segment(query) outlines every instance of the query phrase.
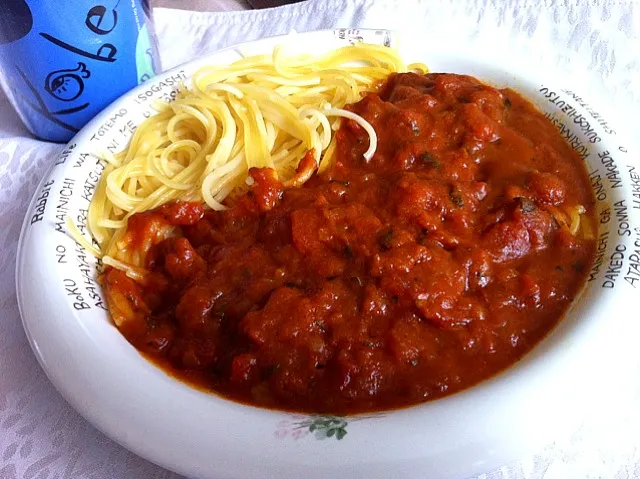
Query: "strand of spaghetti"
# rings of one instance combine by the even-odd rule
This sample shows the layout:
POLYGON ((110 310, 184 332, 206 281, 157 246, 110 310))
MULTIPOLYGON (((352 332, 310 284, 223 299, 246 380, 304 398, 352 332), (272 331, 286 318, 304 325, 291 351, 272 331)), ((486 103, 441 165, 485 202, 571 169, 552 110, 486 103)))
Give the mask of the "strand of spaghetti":
MULTIPOLYGON (((176 114, 168 123, 166 127, 167 136, 170 142, 174 142, 187 138, 202 142, 206 140, 208 134, 213 136, 217 136, 217 124, 215 123, 208 125, 212 130, 208 133, 207 129, 199 122, 195 120, 186 112, 181 112, 176 114)), ((212 114, 206 110, 202 112, 207 116, 212 114)))
MULTIPOLYGON (((229 181, 214 197, 215 201, 222 205, 222 203, 232 191, 238 187, 237 182, 229 181)), ((234 179, 237 180, 237 178, 234 179)))
MULTIPOLYGON (((244 154, 241 154, 219 169, 207 176, 203 181, 202 190, 203 197, 208 206, 215 210, 224 210, 226 207, 214 199, 212 194, 213 188, 213 184, 221 177, 231 171, 237 171, 245 160, 244 154)), ((238 177, 240 173, 238 170, 238 177)))
POLYGON ((326 150, 318 169, 318 173, 323 173, 332 163, 335 152, 336 146, 336 137, 334 136, 326 150))
MULTIPOLYGON (((195 87, 203 92, 206 92, 206 86, 227 81, 232 81, 236 79, 238 71, 244 75, 254 73, 259 73, 264 70, 257 68, 249 68, 251 67, 241 65, 236 68, 214 66, 204 67, 194 74, 193 79, 193 83, 195 87)), ((246 59, 248 64, 259 65, 260 60, 251 57, 246 59)))
MULTIPOLYGON (((179 182, 172 179, 180 173, 168 172, 169 166, 157 163, 169 163, 168 156, 178 150, 181 152, 193 152, 190 155, 189 165, 193 162, 200 152, 201 148, 199 144, 191 140, 181 140, 172 144, 164 150, 160 152, 160 156, 156 158, 160 161, 148 160, 148 164, 153 171, 152 175, 165 185, 176 190, 187 190, 193 187, 197 178, 195 175, 190 178, 193 181, 187 181, 179 182)), ((149 155, 153 158, 152 154, 149 155)))
POLYGON ((103 228, 111 229, 115 229, 120 228, 126 226, 127 221, 123 220, 119 220, 103 219, 104 220, 100 220, 100 226, 103 228))
MULTIPOLYGON (((175 182, 184 182, 194 184, 196 181, 194 177, 190 183, 188 180, 190 176, 197 172, 197 168, 204 159, 203 158, 202 150, 191 163, 184 170, 177 174, 171 179, 175 182)), ((166 193, 170 190, 168 188, 165 184, 164 187, 160 187, 146 198, 146 200, 153 199, 166 193)), ((200 121, 205 123, 209 121, 204 115, 200 116, 196 116, 200 121)), ((176 107, 189 109, 192 111, 196 110, 184 105, 183 105, 176 107)), ((145 200, 139 202, 139 207, 144 207, 145 200)), ((132 209, 128 210, 132 212, 132 209)))
POLYGON ((306 87, 319 85, 321 82, 321 78, 319 74, 315 73, 310 74, 293 78, 285 78, 265 73, 257 73, 253 74, 247 75, 247 79, 251 82, 262 83, 274 87, 280 85, 302 87, 306 87))
POLYGON ((280 129, 284 131, 291 136, 298 139, 309 146, 311 143, 310 133, 298 116, 297 110, 283 112, 276 104, 264 103, 259 100, 259 105, 264 117, 280 129))
POLYGON ((166 120, 167 122, 171 115, 171 111, 167 109, 163 111, 159 111, 153 116, 148 119, 141 125, 134 132, 127 149, 126 149, 124 158, 121 160, 121 164, 129 163, 139 148, 139 143, 146 133, 145 129, 142 125, 153 123, 157 123, 159 124, 166 120))
MULTIPOLYGON (((202 176, 206 175, 215 167, 227 161, 230 157, 236 141, 236 137, 237 129, 235 121, 227 104, 222 101, 216 100, 208 100, 204 98, 196 97, 193 101, 209 110, 213 118, 213 122, 219 122, 221 129, 220 135, 217 141, 215 149, 213 147, 216 137, 212 137, 202 150, 207 154, 211 154, 211 157, 207 160, 207 164, 202 173, 202 176)), ((211 132, 213 133, 213 127, 210 127, 211 132)))
POLYGON ((277 148, 290 149, 296 146, 301 144, 300 140, 296 138, 292 139, 288 139, 284 138, 283 139, 282 143, 277 146, 277 148))
MULTIPOLYGON (((159 198, 165 198, 170 199, 177 196, 175 191, 165 185, 159 186, 155 191, 145 198, 134 197, 124 194, 117 184, 122 183, 127 176, 143 174, 149 174, 142 159, 138 158, 133 160, 129 165, 126 165, 114 171, 106 177, 107 187, 107 196, 112 203, 116 206, 127 212, 127 217, 132 213, 148 209, 145 205, 152 204, 159 198)), ((193 164, 174 177, 174 179, 185 180, 189 179, 187 174, 190 167, 194 166, 193 164)))
POLYGON ((571 223, 571 213, 553 206, 545 206, 546 210, 553 216, 557 223, 561 228, 565 228, 570 231, 571 223))
POLYGON ((369 136, 370 143, 368 148, 363 155, 366 160, 370 160, 375 152, 377 147, 377 135, 370 123, 360 116, 347 110, 336 108, 328 108, 321 111, 327 116, 333 116, 346 118, 355 122, 365 130, 369 136))
POLYGON ((266 120, 265 125, 268 139, 267 140, 268 148, 269 152, 272 152, 277 138, 277 132, 272 122, 266 120))
POLYGON ((346 97, 345 101, 350 102, 359 99, 360 91, 358 84, 354 79, 337 70, 333 71, 329 70, 321 74, 315 73, 308 79, 299 78, 293 79, 285 79, 263 75, 255 75, 249 78, 254 81, 262 84, 266 83, 268 87, 275 89, 281 86, 285 86, 301 88, 322 83, 330 90, 332 86, 335 90, 334 97, 340 94, 346 97))
POLYGON ((106 194, 106 183, 104 180, 104 176, 109 174, 115 167, 111 164, 107 164, 103 172, 103 180, 99 182, 94 193, 94 196, 89 206, 87 217, 87 222, 89 230, 98 243, 102 246, 109 236, 109 233, 99 226, 99 221, 101 217, 109 218, 109 210, 113 209, 111 206, 106 204, 107 199, 106 194))
POLYGON ((279 45, 274 48, 272 55, 273 68, 277 73, 283 77, 292 77, 296 76, 295 67, 299 68, 303 65, 299 64, 302 62, 306 63, 309 59, 305 58, 300 58, 297 62, 288 58, 284 55, 284 45, 279 45))
POLYGON ((140 167, 140 159, 133 159, 132 161, 115 170, 106 176, 106 194, 108 199, 116 206, 125 211, 130 211, 133 206, 143 201, 142 198, 138 198, 127 194, 122 191, 121 186, 130 170, 135 169, 136 175, 144 171, 144 169, 140 167))
POLYGON ((246 108, 239 101, 232 97, 229 97, 228 100, 236 117, 242 125, 242 130, 245 154, 246 162, 249 167, 256 166, 258 153, 256 151, 254 139, 255 135, 253 131, 252 126, 246 112, 246 108))
MULTIPOLYGON (((233 159, 234 158, 241 153, 244 152, 244 143, 243 139, 244 137, 241 123, 237 125, 236 139, 230 154, 229 158, 233 159)), ((209 174, 212 170, 205 174, 209 174)), ((221 164, 216 167, 222 166, 221 164)))
POLYGON ((126 189, 128 194, 131 195, 135 196, 136 195, 138 182, 137 180, 138 176, 136 176, 128 179, 126 183, 126 189))
POLYGON ((322 127, 322 143, 321 141, 323 151, 328 147, 331 140, 332 133, 331 126, 325 114, 322 114, 316 109, 311 106, 306 107, 302 107, 299 114, 303 117, 310 116, 317 119, 319 123, 322 127))
POLYGON ((99 258, 101 257, 102 253, 89 242, 84 236, 76 225, 69 216, 65 216, 65 224, 67 229, 71 234, 72 238, 82 246, 88 251, 95 256, 99 258))
POLYGON ((282 97, 271 90, 256 85, 246 84, 239 84, 238 88, 255 99, 264 116, 277 126, 291 135, 309 143, 308 132, 302 125, 298 117, 297 109, 290 104, 282 97))
MULTIPOLYGON (((189 114, 193 118, 199 121, 199 122, 205 129, 209 134, 209 125, 210 119, 204 114, 202 110, 193 105, 193 103, 199 103, 193 101, 190 99, 176 99, 174 103, 170 104, 172 109, 177 112, 183 112, 189 114)), ((207 133, 207 137, 209 136, 207 133)))
POLYGON ((419 72, 424 74, 429 72, 429 69, 427 65, 423 63, 412 63, 407 66, 407 70, 410 71, 419 72))
POLYGON ((229 93, 233 95, 239 99, 242 99, 244 95, 239 89, 231 84, 219 83, 213 84, 207 84, 205 91, 206 93, 221 92, 225 92, 229 93))
POLYGON ((256 144, 257 160, 253 166, 268 167, 273 169, 273 163, 271 159, 270 150, 268 143, 268 135, 264 118, 255 100, 248 96, 243 99, 242 104, 247 108, 247 115, 250 120, 252 126, 255 130, 257 134, 253 140, 256 144))
POLYGON ((139 179, 140 184, 142 188, 139 192, 138 196, 142 196, 145 197, 152 193, 156 188, 162 184, 159 181, 152 177, 145 176, 141 176, 139 179))
POLYGON ((279 168, 290 168, 292 172, 295 171, 295 167, 289 165, 296 162, 294 161, 300 158, 300 156, 305 154, 309 150, 307 146, 303 144, 299 144, 298 146, 290 150, 287 155, 285 155, 278 163, 279 168))
MULTIPOLYGON (((285 63, 290 64, 300 70, 310 69, 313 70, 321 70, 333 67, 333 66, 348 63, 355 60, 365 61, 371 63, 377 63, 386 60, 390 60, 384 55, 380 55, 380 52, 374 48, 374 45, 367 44, 367 48, 357 52, 358 47, 354 45, 336 49, 319 57, 305 56, 286 60, 285 63)), ((393 59, 394 62, 400 59, 398 58, 393 59)))
POLYGON ((313 61, 315 67, 321 70, 332 68, 338 65, 351 62, 355 62, 364 60, 375 66, 380 66, 385 67, 392 71, 406 71, 405 65, 397 53, 386 47, 382 47, 377 45, 360 43, 347 47, 343 47, 335 50, 329 53, 323 58, 313 61))
POLYGON ((193 140, 187 139, 180 139, 173 142, 163 149, 159 150, 155 150, 149 155, 160 153, 154 159, 157 157, 157 162, 158 172, 170 177, 172 177, 180 171, 184 169, 186 165, 190 164, 201 150, 203 145, 193 140))
POLYGON ((568 208, 568 215, 570 219, 569 229, 572 235, 576 235, 579 230, 581 221, 581 215, 586 212, 585 208, 581 205, 578 205, 574 207, 568 208))
POLYGON ((287 149, 280 149, 276 154, 272 155, 272 162, 273 160, 275 167, 279 167, 283 160, 285 158, 289 155, 290 151, 287 149))
POLYGON ((275 88, 274 92, 284 97, 292 97, 288 99, 294 100, 300 98, 300 97, 311 96, 321 97, 321 95, 335 87, 326 85, 322 85, 315 87, 309 88, 305 88, 297 86, 288 86, 282 85, 275 88))
POLYGON ((139 281, 144 281, 145 277, 148 273, 147 271, 142 268, 131 265, 118 260, 109 255, 105 255, 102 259, 104 264, 112 267, 116 269, 124 271, 128 277, 134 280, 139 281))
POLYGON ((190 116, 186 113, 179 113, 170 118, 166 127, 167 136, 170 142, 175 142, 180 140, 182 136, 182 131, 176 127, 181 122, 190 120, 190 116))
POLYGON ((112 153, 107 149, 108 150, 102 150, 98 156, 98 159, 103 160, 107 163, 114 166, 120 166, 121 163, 119 159, 112 153))
POLYGON ((322 141, 319 134, 318 134, 316 129, 311 129, 312 137, 312 146, 311 151, 313 151, 313 155, 316 165, 319 165, 323 148, 322 147, 322 141))
POLYGON ((243 170, 246 170, 246 167, 243 168, 243 164, 246 165, 246 153, 241 151, 237 156, 227 163, 210 174, 204 179, 203 184, 203 190, 213 191, 213 188, 205 188, 206 182, 212 182, 224 176, 233 174, 234 173, 239 173, 243 170))

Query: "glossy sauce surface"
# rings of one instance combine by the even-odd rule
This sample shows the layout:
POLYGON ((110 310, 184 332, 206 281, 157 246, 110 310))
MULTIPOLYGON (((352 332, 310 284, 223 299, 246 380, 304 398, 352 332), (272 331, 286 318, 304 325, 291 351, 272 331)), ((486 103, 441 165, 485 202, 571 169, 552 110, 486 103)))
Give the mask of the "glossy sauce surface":
POLYGON ((108 269, 102 279, 112 309, 127 310, 128 319, 119 328, 131 343, 177 377, 236 400, 270 408, 340 414, 402 407, 449 394, 472 385, 509 366, 532 348, 560 319, 583 284, 594 255, 594 241, 580 229, 576 235, 568 230, 568 213, 583 205, 582 223, 593 224, 593 198, 584 164, 541 113, 514 91, 491 88, 470 77, 450 74, 402 74, 391 77, 377 94, 371 94, 350 108, 373 124, 379 139, 376 155, 368 162, 362 157, 370 138, 355 122, 345 121, 337 134, 337 154, 331 167, 299 188, 285 188, 269 170, 251 170, 255 184, 224 212, 206 211, 201 205, 186 203, 168 205, 131 218, 128 231, 142 244, 168 228, 171 236, 152 247, 145 262, 152 272, 142 286, 118 270, 108 269))

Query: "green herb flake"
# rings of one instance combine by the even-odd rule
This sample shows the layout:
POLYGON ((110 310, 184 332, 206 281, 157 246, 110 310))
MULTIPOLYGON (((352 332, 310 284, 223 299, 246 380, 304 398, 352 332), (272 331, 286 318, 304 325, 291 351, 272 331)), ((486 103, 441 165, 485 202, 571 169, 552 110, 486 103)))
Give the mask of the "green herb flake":
POLYGON ((528 198, 523 197, 519 197, 521 198, 518 198, 520 206, 521 211, 526 214, 533 212, 536 208, 535 202, 528 198))
POLYGON ((389 228, 379 239, 379 244, 380 248, 384 251, 389 251, 387 250, 391 249, 392 245, 391 241, 393 237, 393 230, 389 228))
POLYGON ((458 207, 463 207, 465 203, 464 199, 462 195, 459 191, 450 191, 450 198, 454 205, 458 207))
POLYGON ((431 168, 436 170, 440 169, 440 163, 435 157, 432 153, 427 152, 423 152, 425 153, 420 154, 418 158, 422 163, 431 168))

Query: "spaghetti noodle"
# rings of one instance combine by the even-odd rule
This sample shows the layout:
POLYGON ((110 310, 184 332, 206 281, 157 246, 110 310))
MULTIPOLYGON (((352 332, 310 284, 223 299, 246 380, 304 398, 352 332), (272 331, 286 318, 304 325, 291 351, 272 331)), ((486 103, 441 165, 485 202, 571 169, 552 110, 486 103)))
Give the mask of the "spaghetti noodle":
POLYGON ((107 262, 119 267, 110 257, 118 253, 118 259, 127 259, 123 239, 128 219, 134 214, 152 209, 177 199, 204 202, 214 210, 225 210, 224 200, 232 190, 246 182, 248 169, 255 167, 271 167, 280 180, 300 185, 313 173, 295 175, 300 159, 312 150, 317 169, 324 170, 330 163, 335 147, 334 133, 342 117, 357 123, 369 134, 369 146, 363 157, 370 160, 376 149, 376 133, 367 121, 342 107, 358 100, 392 73, 413 70, 427 72, 426 66, 419 64, 406 66, 394 49, 370 44, 355 44, 318 56, 305 55, 289 56, 282 47, 275 48, 272 55, 261 55, 244 58, 228 66, 211 66, 203 68, 194 75, 192 88, 181 87, 174 103, 153 105, 159 112, 145 121, 137 128, 127 149, 118 155, 105 155, 106 167, 89 209, 88 226, 107 262))

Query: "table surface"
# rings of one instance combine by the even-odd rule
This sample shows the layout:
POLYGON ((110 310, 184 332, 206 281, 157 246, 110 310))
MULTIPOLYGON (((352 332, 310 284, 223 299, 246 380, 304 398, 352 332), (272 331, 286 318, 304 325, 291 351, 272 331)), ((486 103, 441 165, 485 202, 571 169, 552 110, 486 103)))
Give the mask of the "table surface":
MULTIPOLYGON (((579 83, 581 88, 605 95, 620 118, 632 118, 640 105, 640 4, 635 0, 437 0, 409 3, 399 0, 313 0, 305 4, 262 12, 230 12, 250 8, 243 0, 155 0, 157 7, 173 7, 181 10, 158 9, 155 16, 164 66, 168 68, 203 52, 241 41, 288 31, 356 25, 427 31, 438 38, 450 38, 453 21, 462 40, 507 46, 531 57, 531 61, 579 83), (402 5, 411 15, 398 15, 398 5, 402 5), (178 48, 174 38, 182 39, 178 48), (190 13, 191 8, 204 13, 190 13)), ((31 140, 4 97, 0 93, 0 210, 3 214, 0 231, 0 479, 27 478, 176 478, 180 477, 138 457, 108 439, 73 411, 48 381, 30 349, 18 315, 14 282, 15 256, 21 223, 28 203, 51 158, 61 147, 31 140)), ((640 423, 636 413, 640 388, 640 381, 631 377, 630 407, 586 418, 583 426, 573 434, 516 463, 483 475, 478 479, 539 479, 596 478, 619 479, 640 478, 640 423)))

